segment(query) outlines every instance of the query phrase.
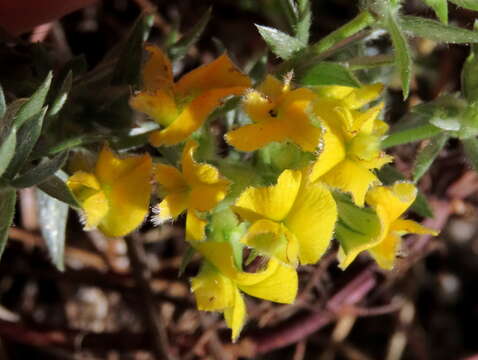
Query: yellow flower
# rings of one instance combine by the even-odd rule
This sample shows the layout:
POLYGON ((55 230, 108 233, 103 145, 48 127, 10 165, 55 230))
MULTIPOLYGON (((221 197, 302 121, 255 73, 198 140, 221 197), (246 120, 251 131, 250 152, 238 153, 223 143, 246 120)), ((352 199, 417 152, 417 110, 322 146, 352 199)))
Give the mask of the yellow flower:
POLYGON ((152 188, 151 183, 152 161, 149 155, 131 156, 123 158, 118 157, 105 145, 100 153, 93 173, 82 171, 77 171, 68 179, 67 184, 81 205, 84 212, 85 229, 98 228, 109 237, 124 236, 139 226, 143 221, 149 210, 149 204, 152 188))
POLYGON ((182 172, 172 166, 161 164, 156 164, 155 176, 160 188, 160 193, 164 199, 155 207, 156 214, 155 219, 158 223, 177 218, 183 212, 187 209, 186 228, 186 239, 190 241, 199 241, 203 239, 206 222, 199 217, 197 212, 204 212, 213 209, 226 195, 229 185, 229 181, 221 177, 218 171, 214 166, 207 164, 199 164, 194 161, 193 155, 199 144, 195 141, 191 140, 186 143, 183 151, 181 164, 182 172))
POLYGON ((248 231, 241 241, 260 252, 276 258, 282 262, 293 265, 297 265, 297 258, 303 264, 316 263, 329 246, 337 216, 336 204, 329 190, 321 183, 310 183, 301 171, 284 170, 279 177, 276 185, 259 188, 250 187, 243 192, 232 209, 244 219, 252 223, 248 231))
POLYGON ((274 259, 270 259, 264 270, 254 273, 240 272, 234 265, 232 249, 230 243, 205 241, 194 246, 207 259, 198 275, 192 279, 192 290, 195 296, 198 309, 206 311, 223 311, 227 325, 232 329, 232 337, 233 341, 237 339, 246 319, 246 307, 241 291, 255 297, 281 303, 292 303, 296 297, 298 285, 298 279, 296 271, 291 267, 283 265, 274 259))
POLYGON ((355 203, 363 207, 366 192, 374 184, 378 184, 379 180, 370 169, 379 169, 385 164, 392 161, 391 157, 380 151, 380 139, 387 130, 387 125, 377 117, 383 107, 382 103, 365 111, 358 110, 369 102, 377 98, 382 89, 382 84, 374 84, 357 89, 340 86, 329 86, 321 88, 318 98, 314 103, 314 112, 323 122, 324 131, 322 149, 313 167, 311 175, 311 181, 320 180, 329 185, 342 191, 350 193, 355 203))
POLYGON ((168 145, 174 145, 186 139, 201 126, 213 110, 221 104, 221 99, 231 95, 241 95, 250 85, 250 79, 236 68, 227 55, 223 55, 208 65, 202 66, 183 76, 178 82, 174 83, 171 63, 167 57, 157 46, 147 46, 150 57, 144 66, 142 76, 143 76, 144 90, 131 98, 130 105, 134 108, 149 115, 158 123, 165 128, 155 132, 150 136, 150 143, 155 146, 168 145))
POLYGON ((308 112, 312 110, 308 107, 315 95, 310 89, 302 88, 291 90, 289 81, 283 83, 272 76, 268 75, 264 82, 255 90, 251 90, 245 95, 243 103, 244 110, 253 122, 253 124, 247 125, 227 133, 225 137, 227 142, 239 150, 244 151, 253 151, 259 149, 272 142, 280 142, 289 141, 298 145, 305 151, 313 152, 317 149, 322 131, 311 123, 308 112))
POLYGON ((340 249, 339 254, 340 267, 345 268, 350 264, 361 251, 367 250, 381 267, 388 270, 393 268, 397 252, 401 243, 401 236, 409 233, 422 234, 431 234, 435 236, 439 233, 423 226, 411 220, 402 219, 401 216, 412 204, 415 200, 417 192, 416 188, 412 183, 404 182, 398 182, 391 186, 378 186, 371 189, 367 194, 366 199, 366 203, 373 208, 378 216, 380 223, 380 232, 377 239, 370 242, 367 247, 359 247, 351 249, 345 254, 344 249, 340 249))

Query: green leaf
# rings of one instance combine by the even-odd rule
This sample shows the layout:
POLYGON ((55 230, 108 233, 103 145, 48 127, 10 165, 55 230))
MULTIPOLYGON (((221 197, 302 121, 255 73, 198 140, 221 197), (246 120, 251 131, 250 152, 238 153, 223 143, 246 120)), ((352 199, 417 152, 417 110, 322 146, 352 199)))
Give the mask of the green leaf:
POLYGON ((178 273, 178 277, 181 277, 184 273, 186 269, 186 268, 192 259, 196 251, 192 246, 189 246, 186 251, 181 260, 181 262, 178 273))
POLYGON ((16 114, 14 121, 14 125, 18 128, 26 121, 39 113, 42 109, 52 81, 52 72, 49 72, 45 80, 35 92, 21 107, 16 114))
POLYGON ((3 117, 4 118, 0 118, 0 136, 5 136, 5 135, 9 130, 9 129, 13 127, 13 123, 16 116, 16 115, 21 108, 28 100, 29 99, 21 98, 15 100, 9 104, 3 117))
POLYGON ((9 165, 15 153, 16 141, 16 129, 12 128, 7 136, 3 140, 0 146, 0 177, 1 177, 9 165))
POLYGON ((329 62, 319 62, 312 67, 304 71, 303 75, 299 75, 298 82, 303 85, 307 86, 326 85, 339 85, 353 87, 360 87, 360 83, 350 70, 345 66, 337 63, 329 62))
POLYGON ((78 202, 75 197, 66 184, 64 180, 68 177, 63 171, 59 171, 54 175, 49 177, 44 181, 38 184, 37 183, 37 187, 50 196, 69 205, 74 208, 81 208, 81 206, 78 202))
POLYGON ((70 70, 67 75, 53 101, 50 109, 48 113, 48 117, 56 116, 64 105, 68 97, 68 93, 70 92, 72 84, 73 78, 73 74, 71 70, 70 70))
POLYGON ((47 106, 40 113, 25 122, 21 127, 17 134, 17 143, 14 156, 7 169, 5 174, 7 178, 11 179, 19 172, 27 161, 41 133, 44 118, 47 111, 47 106))
POLYGON ((306 44, 299 40, 277 29, 265 26, 255 24, 260 34, 272 52, 276 55, 284 60, 288 60, 289 59, 300 51, 305 48, 306 44))
POLYGON ((450 0, 450 1, 458 6, 471 10, 478 11, 478 2, 475 1, 477 0, 450 0))
MULTIPOLYGON (((385 165, 378 171, 377 175, 381 181, 386 185, 391 185, 397 181, 401 181, 406 180, 404 176, 395 168, 389 165, 385 165)), ((418 191, 417 196, 414 202, 410 208, 412 210, 419 215, 425 217, 433 218, 434 216, 433 212, 429 204, 425 195, 419 190, 418 191)))
POLYGON ((64 152, 57 155, 51 159, 49 159, 41 163, 17 177, 11 183, 11 185, 17 188, 23 188, 32 186, 41 183, 51 176, 61 168, 64 164, 68 156, 68 152, 64 152))
POLYGON ((143 44, 148 36, 153 23, 154 15, 147 15, 145 16, 141 16, 134 24, 121 50, 116 64, 113 70, 111 83, 114 85, 137 85, 140 81, 140 72, 142 60, 143 44))
POLYGON ((395 56, 395 62, 401 77, 403 96, 404 100, 408 97, 412 73, 412 58, 408 42, 394 14, 389 10, 386 19, 386 26, 390 35, 393 44, 395 56))
POLYGON ((2 119, 5 114, 7 109, 6 102, 3 90, 3 89, 0 85, 0 119, 2 119))
POLYGON ((297 0, 297 7, 298 17, 294 25, 295 37, 304 44, 308 44, 310 31, 312 14, 310 0, 297 0))
POLYGON ((11 188, 8 188, 0 190, 0 233, 0 258, 3 253, 8 239, 8 231, 13 221, 15 210, 16 197, 16 193, 15 189, 11 188))
POLYGON ((448 22, 448 5, 447 0, 423 0, 424 2, 434 10, 437 16, 440 20, 442 23, 447 24, 448 22))
POLYGON ((381 227, 379 218, 371 208, 361 208, 357 206, 347 197, 342 194, 334 193, 334 197, 337 204, 339 219, 336 226, 336 236, 345 254, 346 255, 360 252, 375 246, 379 238, 381 227))
MULTIPOLYGON (((472 45, 470 48, 470 53, 465 62, 462 69, 461 77, 462 91, 465 97, 468 101, 473 102, 478 101, 478 45, 472 45)), ((474 29, 478 34, 478 19, 474 25, 474 29)))
POLYGON ((41 190, 37 190, 38 216, 41 234, 45 240, 48 253, 53 263, 59 271, 64 271, 64 259, 65 233, 68 216, 68 205, 48 195, 41 190))
POLYGON ((198 22, 178 41, 168 49, 168 54, 172 62, 177 61, 181 59, 186 55, 189 50, 200 38, 205 28, 209 22, 211 17, 212 10, 210 7, 202 16, 198 22))
POLYGON ((392 133, 381 142, 381 148, 386 149, 393 146, 409 143, 433 137, 441 133, 443 130, 431 124, 422 124, 415 127, 410 128, 392 133))
POLYGON ((430 139, 430 142, 423 148, 421 152, 417 155, 413 171, 413 179, 415 183, 418 182, 423 175, 429 168, 435 159, 441 151, 445 145, 449 137, 447 133, 442 133, 430 139))
POLYGON ((478 139, 476 138, 470 138, 466 139, 463 139, 462 142, 466 156, 473 169, 478 172, 478 139))
POLYGON ((391 66, 395 63, 395 58, 390 55, 376 55, 374 56, 361 56, 353 58, 347 61, 348 67, 351 70, 356 70, 371 69, 384 66, 391 66))
POLYGON ((404 30, 416 36, 430 39, 438 42, 453 43, 457 44, 478 43, 478 32, 454 26, 446 25, 436 21, 419 17, 407 16, 402 16, 400 22, 404 30))

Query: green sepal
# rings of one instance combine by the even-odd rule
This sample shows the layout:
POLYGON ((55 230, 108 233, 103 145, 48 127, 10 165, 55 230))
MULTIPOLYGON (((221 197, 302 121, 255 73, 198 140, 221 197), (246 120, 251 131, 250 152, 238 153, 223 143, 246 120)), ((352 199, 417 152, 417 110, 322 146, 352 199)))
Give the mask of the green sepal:
POLYGON ((341 193, 335 192, 333 194, 337 204, 338 214, 338 219, 335 233, 338 240, 343 251, 346 256, 355 253, 357 254, 372 247, 377 244, 381 230, 381 226, 380 221, 376 213, 371 208, 365 207, 359 207, 354 204, 349 197, 341 193))
POLYGON ((68 176, 64 172, 60 170, 54 175, 49 177, 42 182, 37 184, 38 188, 50 196, 56 199, 65 203, 74 208, 79 209, 82 207, 68 187, 65 182, 68 176))

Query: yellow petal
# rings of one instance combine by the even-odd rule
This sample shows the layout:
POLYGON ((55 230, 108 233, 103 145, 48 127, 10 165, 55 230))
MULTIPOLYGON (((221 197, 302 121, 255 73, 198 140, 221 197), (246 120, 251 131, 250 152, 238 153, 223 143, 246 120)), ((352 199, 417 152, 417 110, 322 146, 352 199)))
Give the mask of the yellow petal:
POLYGON ((203 241, 206 236, 205 232, 207 221, 203 220, 197 215, 193 209, 189 209, 187 214, 186 221, 186 241, 193 242, 203 241))
POLYGON ((369 249, 370 254, 374 258, 378 265, 384 269, 389 270, 393 269, 394 264, 397 253, 399 249, 401 239, 399 235, 392 233, 390 233, 377 245, 369 249))
POLYGON ((231 336, 233 343, 237 340, 246 320, 246 308, 244 300, 239 290, 235 287, 233 306, 229 307, 224 310, 224 315, 227 326, 232 329, 232 336, 231 336))
MULTIPOLYGON (((375 133, 376 120, 381 111, 383 110, 384 104, 382 101, 381 103, 363 112, 353 111, 352 112, 354 115, 355 121, 361 133, 368 134, 375 133)), ((381 134, 376 135, 383 135, 383 133, 379 133, 381 134)))
POLYGON ((257 150, 272 142, 282 142, 288 140, 288 128, 284 122, 279 121, 276 119, 269 119, 255 124, 243 126, 235 130, 229 131, 225 136, 225 140, 232 146, 241 151, 248 152, 257 150))
POLYGON ((361 87, 357 89, 354 88, 347 96, 342 99, 343 104, 348 107, 352 109, 358 109, 372 101, 378 98, 383 89, 383 84, 378 83, 376 84, 366 85, 361 87))
POLYGON ((164 90, 157 90, 153 92, 146 91, 138 93, 130 99, 130 106, 136 110, 144 113, 150 116, 156 122, 165 127, 169 126, 179 115, 179 111, 174 98, 164 90))
POLYGON ((184 178, 182 173, 176 168, 172 166, 163 164, 155 164, 155 179, 159 185, 159 189, 160 193, 163 197, 170 193, 179 192, 184 192, 188 190, 188 185, 184 178))
POLYGON ((247 220, 253 222, 258 219, 263 218, 267 218, 276 221, 281 221, 286 217, 294 203, 298 191, 299 191, 302 175, 300 171, 285 170, 279 177, 276 185, 258 188, 250 187, 244 191, 234 205, 234 211, 247 220))
MULTIPOLYGON (((309 115, 307 113, 310 101, 306 100, 300 100, 289 103, 286 107, 284 104, 284 110, 281 109, 280 117, 285 125, 288 139, 298 145, 305 151, 312 152, 317 150, 322 133, 321 129, 313 125, 310 121, 309 115)), ((299 89, 303 91, 307 89, 299 89)))
POLYGON ((135 156, 120 161, 126 162, 128 172, 124 173, 122 171, 115 182, 110 185, 106 185, 105 195, 109 201, 109 210, 98 227, 108 236, 122 236, 127 234, 137 228, 143 221, 149 210, 149 205, 152 188, 151 182, 152 168, 152 161, 150 155, 135 156))
POLYGON ((166 128, 152 133, 149 140, 152 145, 157 147, 164 145, 168 146, 173 145, 185 140, 195 131, 201 127, 213 110, 222 104, 221 100, 225 97, 232 95, 241 95, 246 88, 238 86, 236 87, 222 88, 209 90, 193 99, 189 104, 184 107, 178 117, 166 128))
POLYGON ((274 264, 278 261, 271 259, 269 262, 268 266, 274 268, 275 270, 271 275, 262 281, 252 285, 244 285, 238 284, 239 288, 246 293, 252 296, 263 299, 280 303, 290 304, 295 300, 298 287, 298 279, 296 270, 292 267, 281 264, 274 264))
POLYGON ((387 214, 390 222, 391 223, 400 217, 411 205, 415 200, 417 192, 416 188, 412 183, 404 182, 398 182, 391 186, 388 187, 384 186, 377 186, 370 190, 366 198, 367 203, 373 208, 382 207, 387 214))
POLYGON ((302 265, 316 263, 328 248, 332 238, 337 217, 337 209, 336 204, 329 190, 322 183, 308 183, 300 190, 293 207, 286 218, 284 223, 287 227, 297 238, 299 245, 299 258, 302 265))
POLYGON ((268 74, 265 79, 257 88, 258 91, 263 94, 270 99, 274 99, 278 98, 283 94, 285 89, 284 87, 284 83, 273 76, 268 74))
POLYGON ((98 180, 101 185, 111 185, 115 183, 121 178, 130 176, 132 172, 134 172, 136 168, 145 164, 145 162, 151 161, 149 155, 137 156, 130 156, 122 157, 116 156, 114 152, 105 144, 100 152, 96 165, 95 174, 98 180))
POLYGON ((258 123, 266 120, 270 118, 274 113, 275 102, 268 97, 264 94, 259 91, 255 90, 251 90, 246 92, 242 103, 244 111, 250 118, 254 122, 258 123))
POLYGON ((249 78, 240 71, 232 62, 228 56, 224 54, 209 64, 199 67, 183 76, 178 82, 175 87, 176 93, 181 96, 195 96, 204 92, 207 91, 223 88, 228 88, 241 87, 240 93, 252 85, 249 78))
POLYGON ((299 251, 297 238, 281 224, 267 219, 262 219, 257 221, 250 227, 245 235, 240 241, 259 252, 268 256, 276 258, 280 261, 289 265, 296 266, 299 251))
POLYGON ((188 205, 188 199, 189 197, 187 192, 173 192, 165 197, 155 208, 155 212, 154 221, 158 224, 174 219, 179 216, 182 212, 186 210, 188 205))
POLYGON ((201 184, 212 184, 216 183, 219 179, 219 174, 218 170, 214 167, 208 164, 201 164, 197 163, 194 159, 194 154, 199 145, 195 140, 189 140, 185 145, 182 153, 182 157, 181 161, 182 171, 186 180, 190 186, 201 184))
POLYGON ((92 174, 87 172, 81 171, 76 171, 67 181, 67 185, 80 203, 90 196, 102 190, 96 177, 92 174))
POLYGON ((230 279, 224 276, 206 261, 197 276, 191 279, 191 289, 194 294, 196 300, 197 308, 204 311, 222 311, 225 309, 234 305, 236 287, 230 279))
POLYGON ((415 234, 430 234, 434 236, 437 236, 439 232, 432 229, 426 227, 416 222, 411 220, 401 219, 397 219, 392 223, 390 227, 391 231, 397 232, 401 235, 412 233, 415 234))
POLYGON ((189 207, 201 211, 207 211, 211 210, 220 202, 224 199, 227 193, 229 186, 229 182, 224 180, 219 180, 217 184, 198 185, 192 188, 190 195, 189 202, 189 207))
POLYGON ((312 170, 310 176, 310 181, 314 182, 342 161, 345 157, 345 146, 342 139, 333 131, 329 128, 326 128, 323 135, 323 140, 322 149, 317 159, 313 165, 312 170))
POLYGON ((372 184, 380 183, 378 179, 372 172, 353 161, 346 159, 340 163, 327 173, 320 179, 327 184, 340 190, 351 194, 355 204, 362 207, 364 204, 365 195, 372 184))
POLYGON ((145 47, 149 53, 149 57, 144 66, 142 72, 143 80, 143 84, 146 90, 151 91, 160 89, 164 89, 171 92, 173 83, 173 77, 172 66, 167 56, 163 53, 161 49, 153 45, 149 45, 145 47))
POLYGON ((99 226, 109 210, 108 200, 103 192, 99 192, 91 196, 90 196, 81 203, 83 211, 85 230, 91 230, 99 226))

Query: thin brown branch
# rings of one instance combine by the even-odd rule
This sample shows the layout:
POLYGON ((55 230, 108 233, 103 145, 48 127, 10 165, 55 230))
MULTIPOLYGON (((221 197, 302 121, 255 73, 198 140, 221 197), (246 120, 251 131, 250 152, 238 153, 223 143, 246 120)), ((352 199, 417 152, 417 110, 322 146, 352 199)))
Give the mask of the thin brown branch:
POLYGON ((175 356, 170 351, 169 342, 165 324, 157 307, 156 302, 150 284, 152 277, 151 272, 146 263, 146 254, 143 245, 139 236, 131 235, 125 238, 133 274, 142 297, 143 302, 145 307, 143 313, 145 322, 148 326, 151 335, 151 339, 153 347, 153 351, 157 359, 175 360, 175 356))

